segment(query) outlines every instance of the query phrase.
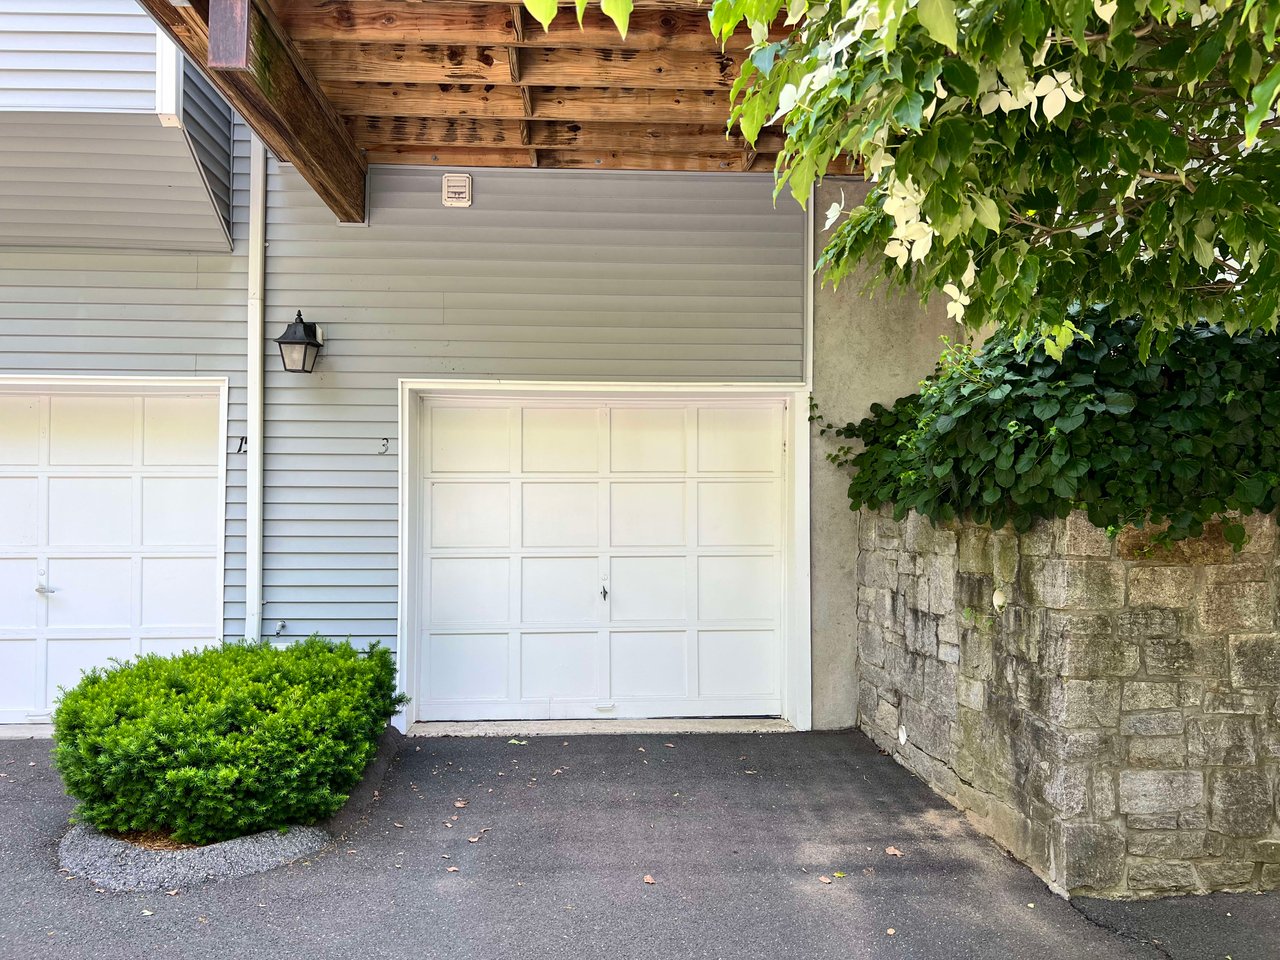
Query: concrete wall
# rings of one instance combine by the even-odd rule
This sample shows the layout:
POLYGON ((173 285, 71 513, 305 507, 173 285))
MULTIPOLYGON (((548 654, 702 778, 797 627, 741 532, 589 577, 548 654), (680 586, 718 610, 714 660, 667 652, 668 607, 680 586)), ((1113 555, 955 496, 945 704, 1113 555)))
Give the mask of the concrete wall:
POLYGON ((1216 528, 1170 549, 1152 546, 1149 533, 1128 529, 1113 542, 1079 513, 1039 525, 1026 535, 961 523, 938 528, 915 514, 899 524, 883 511, 862 516, 862 554, 856 579, 860 687, 859 726, 900 762, 969 814, 971 820, 1062 892, 1121 897, 1280 887, 1280 819, 1275 788, 1280 771, 1280 649, 1276 523, 1272 517, 1248 517, 1249 543, 1236 555, 1216 528), (992 602, 996 589, 1008 600, 998 612, 992 602))
MULTIPOLYGON (((942 349, 939 337, 959 334, 957 325, 946 318, 941 298, 926 308, 910 296, 865 296, 855 276, 836 288, 814 281, 813 394, 823 416, 839 424, 864 418, 873 402, 889 403, 916 390, 919 381, 932 372, 942 349)), ((847 477, 824 459, 834 444, 815 435, 812 451, 811 486, 813 720, 817 729, 840 729, 854 726, 856 716, 855 600, 848 586, 854 580, 858 557, 859 515, 849 509, 847 477)), ((825 211, 844 194, 845 209, 858 204, 869 189, 862 181, 829 179, 818 190, 815 200, 816 250, 825 244, 825 211)))

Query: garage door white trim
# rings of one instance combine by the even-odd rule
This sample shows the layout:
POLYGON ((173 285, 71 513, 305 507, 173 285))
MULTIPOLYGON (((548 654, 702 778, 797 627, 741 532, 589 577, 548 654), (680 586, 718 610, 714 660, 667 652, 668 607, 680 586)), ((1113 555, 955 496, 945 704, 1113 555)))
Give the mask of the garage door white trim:
MULTIPOLYGON (((727 384, 720 385, 567 383, 402 380, 400 384, 399 491, 399 623, 400 689, 417 699, 415 678, 419 676, 422 563, 421 518, 423 463, 419 440, 423 401, 489 398, 540 403, 559 398, 581 401, 620 402, 653 401, 686 403, 765 400, 784 401, 783 430, 786 447, 783 473, 784 496, 783 589, 780 621, 782 655, 780 673, 781 715, 798 729, 809 729, 811 722, 808 466, 809 462, 808 389, 797 385, 727 384)), ((418 716, 413 705, 401 722, 410 722, 418 716)))
MULTIPOLYGON (((213 542, 215 576, 212 625, 216 639, 220 639, 223 631, 225 590, 226 473, 227 469, 228 379, 223 377, 116 377, 25 375, 0 375, 0 395, 64 398, 85 397, 122 397, 129 398, 170 397, 215 398, 217 410, 217 448, 215 466, 201 475, 216 476, 216 533, 213 542)), ((0 710, 0 723, 43 721, 49 718, 48 703, 44 708, 32 711, 0 710)), ((48 685, 47 664, 38 659, 36 669, 37 694, 42 700, 48 685)), ((180 626, 174 626, 164 631, 179 639, 189 632, 180 626)), ((106 471, 87 471, 124 475, 122 466, 106 471)), ((169 550, 176 558, 184 553, 179 546, 169 550)), ((132 520, 135 525, 142 522, 139 515, 132 520)), ((53 467, 31 468, 46 471, 53 467)), ((184 471, 174 470, 175 476, 184 471)), ((43 436, 40 444, 48 442, 43 436)), ((139 614, 135 609, 133 619, 139 614)))

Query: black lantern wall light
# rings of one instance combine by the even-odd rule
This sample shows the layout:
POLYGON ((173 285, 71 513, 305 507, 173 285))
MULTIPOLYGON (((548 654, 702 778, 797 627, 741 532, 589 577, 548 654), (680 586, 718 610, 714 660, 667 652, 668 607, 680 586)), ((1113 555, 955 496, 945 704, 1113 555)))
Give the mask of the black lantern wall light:
POLYGON ((282 335, 275 340, 279 347, 284 368, 287 372, 311 374, 315 363, 323 343, 323 330, 314 323, 305 321, 299 309, 295 318, 287 327, 282 335))

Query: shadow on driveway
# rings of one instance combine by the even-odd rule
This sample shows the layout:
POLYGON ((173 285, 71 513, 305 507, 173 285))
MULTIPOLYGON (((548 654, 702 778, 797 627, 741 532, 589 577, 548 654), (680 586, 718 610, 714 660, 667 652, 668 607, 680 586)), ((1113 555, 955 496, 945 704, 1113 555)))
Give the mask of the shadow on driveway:
MULTIPOLYGON (((244 958, 419 958, 545 960, 741 958, 985 958, 1045 960, 1199 957, 1138 942, 1153 935, 1139 922, 1122 937, 1093 924, 965 824, 962 817, 858 734, 824 734, 531 738, 524 744, 478 739, 408 740, 364 822, 322 855, 262 875, 165 894, 102 894, 86 881, 57 873, 56 848, 71 807, 49 765, 49 741, 0 741, 0 958, 244 958)), ((1250 958, 1215 937, 1211 957, 1250 958)))

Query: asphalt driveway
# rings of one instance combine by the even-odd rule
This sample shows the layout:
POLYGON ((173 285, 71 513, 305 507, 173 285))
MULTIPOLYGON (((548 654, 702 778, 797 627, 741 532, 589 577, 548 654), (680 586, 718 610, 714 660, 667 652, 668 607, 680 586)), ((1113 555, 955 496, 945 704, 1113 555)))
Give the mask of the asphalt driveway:
POLYGON ((98 894, 89 882, 57 873, 55 849, 71 807, 49 765, 48 741, 0 741, 0 958, 334 958, 422 958, 535 960, 614 958, 1032 958, 1276 958, 1276 897, 1197 898, 1163 915, 1125 906, 1093 922, 968 828, 959 815, 857 734, 530 738, 526 744, 476 739, 408 740, 364 822, 327 852, 260 876, 181 890, 178 894, 98 894))

